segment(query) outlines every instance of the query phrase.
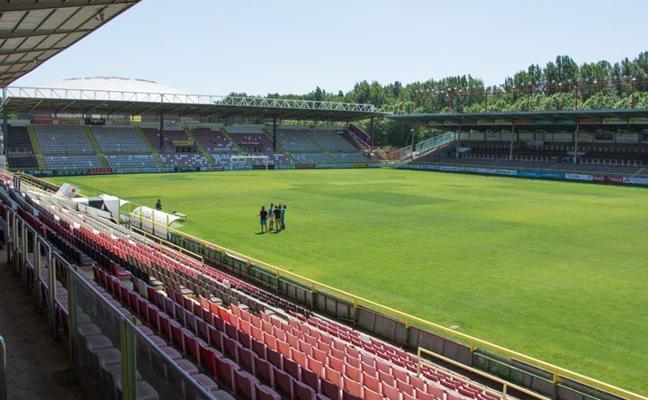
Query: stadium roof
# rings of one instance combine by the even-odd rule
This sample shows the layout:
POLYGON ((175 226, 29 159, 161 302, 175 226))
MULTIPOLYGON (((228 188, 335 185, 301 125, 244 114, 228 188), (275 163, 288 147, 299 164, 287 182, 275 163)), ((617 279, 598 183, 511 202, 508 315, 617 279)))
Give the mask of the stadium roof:
POLYGON ((387 115, 386 118, 407 123, 421 124, 433 127, 439 127, 460 126, 471 127, 501 125, 568 125, 574 126, 578 123, 583 124, 611 124, 615 125, 620 124, 641 123, 645 125, 648 121, 648 109, 621 109, 619 110, 587 110, 553 111, 507 112, 452 113, 423 113, 404 115, 387 115))
POLYGON ((3 105, 9 113, 26 114, 40 113, 98 115, 114 115, 127 114, 132 115, 160 113, 183 116, 207 116, 219 118, 236 117, 250 117, 300 120, 351 121, 383 116, 374 105, 350 103, 279 99, 250 97, 195 95, 178 93, 157 93, 99 90, 43 88, 9 87, 3 105))
POLYGON ((86 36, 141 0, 3 0, 0 9, 0 87, 4 87, 36 68, 41 64, 86 36))

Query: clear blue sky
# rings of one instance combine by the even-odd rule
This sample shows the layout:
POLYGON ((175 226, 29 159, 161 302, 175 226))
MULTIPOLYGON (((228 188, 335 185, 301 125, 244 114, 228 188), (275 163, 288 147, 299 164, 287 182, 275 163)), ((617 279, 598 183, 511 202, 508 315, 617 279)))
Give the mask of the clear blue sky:
POLYGON ((488 84, 501 83, 506 76, 533 63, 542 64, 560 54, 569 54, 578 62, 632 58, 648 48, 648 1, 642 0, 490 0, 435 1, 431 0, 330 0, 326 1, 292 0, 145 0, 18 81, 14 85, 44 85, 70 77, 109 75, 150 79, 194 93, 225 94, 235 91, 251 94, 308 92, 318 85, 329 91, 348 90, 359 80, 376 80, 382 83, 398 80, 404 83, 465 73, 484 79, 488 84))

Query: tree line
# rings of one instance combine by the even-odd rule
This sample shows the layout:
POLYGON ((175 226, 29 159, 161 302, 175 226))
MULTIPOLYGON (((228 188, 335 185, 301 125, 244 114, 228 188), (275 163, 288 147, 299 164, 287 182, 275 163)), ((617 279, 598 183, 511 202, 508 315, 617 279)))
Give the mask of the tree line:
MULTIPOLYGON (((267 97, 324 101, 337 101, 375 104, 381 111, 397 113, 434 112, 488 112, 596 109, 648 108, 648 51, 640 53, 635 59, 626 58, 613 64, 607 61, 578 64, 570 56, 562 55, 542 66, 535 64, 506 78, 502 84, 487 86, 482 80, 471 75, 452 76, 437 80, 433 79, 405 84, 398 81, 386 84, 363 81, 356 83, 350 92, 328 92, 318 87, 308 93, 299 95, 271 93, 267 97)), ((376 145, 404 146, 411 127, 385 119, 376 119, 374 123, 374 140, 376 145)), ((428 130, 416 128, 417 141, 431 134, 428 130)), ((365 129, 369 129, 369 121, 363 121, 358 124, 365 129)))

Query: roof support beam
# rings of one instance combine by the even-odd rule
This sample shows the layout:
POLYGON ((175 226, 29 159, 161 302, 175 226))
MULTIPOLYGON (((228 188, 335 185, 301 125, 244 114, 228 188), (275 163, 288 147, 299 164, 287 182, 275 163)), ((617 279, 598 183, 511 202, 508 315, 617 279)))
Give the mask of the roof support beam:
POLYGON ((32 1, 30 5, 25 5, 25 2, 9 1, 5 0, 3 6, 3 12, 20 11, 27 11, 49 9, 57 9, 79 7, 126 4, 124 5, 135 4, 137 0, 46 0, 32 1))
POLYGON ((16 50, 0 50, 0 56, 20 54, 33 53, 42 53, 42 52, 55 50, 56 51, 64 50, 65 48, 66 47, 57 46, 53 46, 55 47, 41 48, 36 48, 16 50))
POLYGON ((42 98, 41 100, 40 100, 35 104, 34 105, 29 111, 28 113, 32 113, 33 112, 42 104, 43 100, 42 98))
POLYGON ((56 114, 58 114, 71 106, 75 103, 77 102, 75 101, 71 101, 58 109, 55 113, 56 114))
POLYGON ((5 39, 26 38, 46 36, 53 35, 60 35, 58 34, 66 35, 76 33, 89 33, 93 31, 93 29, 86 29, 64 30, 62 29, 58 30, 43 30, 28 32, 21 31, 19 32, 0 32, 0 39, 5 39))

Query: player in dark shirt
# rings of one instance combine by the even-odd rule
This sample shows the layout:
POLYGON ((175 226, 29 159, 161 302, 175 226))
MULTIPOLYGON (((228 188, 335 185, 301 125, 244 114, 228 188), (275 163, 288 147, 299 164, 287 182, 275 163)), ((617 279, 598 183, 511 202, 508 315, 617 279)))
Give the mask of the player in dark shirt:
POLYGON ((268 212, 265 208, 263 205, 259 213, 260 220, 261 230, 262 233, 267 231, 267 222, 268 212))
POLYGON ((275 207, 274 212, 274 218, 276 223, 275 224, 276 226, 275 231, 278 232, 282 229, 280 229, 281 209, 281 205, 279 204, 275 207))

